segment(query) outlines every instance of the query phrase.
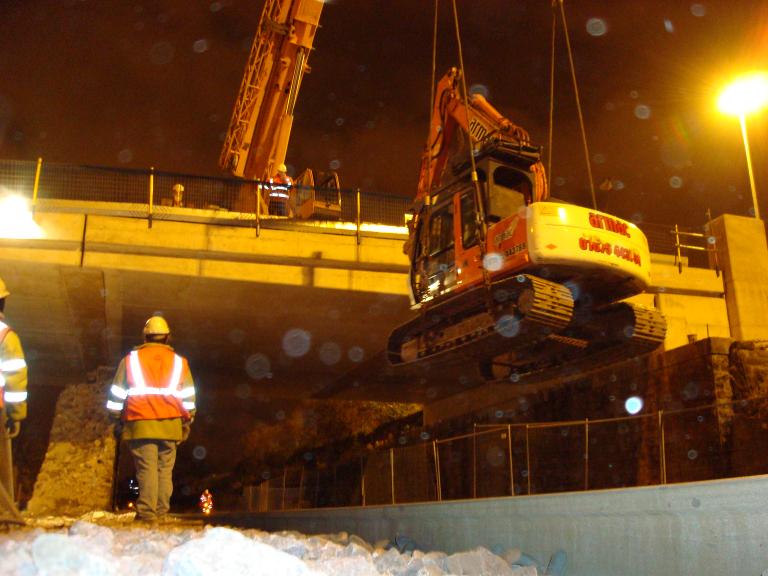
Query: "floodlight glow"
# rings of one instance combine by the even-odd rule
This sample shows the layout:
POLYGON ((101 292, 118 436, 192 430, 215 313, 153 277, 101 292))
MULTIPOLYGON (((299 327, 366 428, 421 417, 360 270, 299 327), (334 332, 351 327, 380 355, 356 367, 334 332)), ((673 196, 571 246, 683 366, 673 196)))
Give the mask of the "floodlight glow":
POLYGON ((0 238, 23 239, 41 238, 43 234, 42 230, 33 219, 31 211, 25 198, 14 194, 3 196, 0 197, 0 238))
POLYGON ((723 90, 718 100, 718 107, 724 113, 735 116, 744 116, 758 111, 768 104, 768 73, 762 72, 756 72, 738 78, 723 90))

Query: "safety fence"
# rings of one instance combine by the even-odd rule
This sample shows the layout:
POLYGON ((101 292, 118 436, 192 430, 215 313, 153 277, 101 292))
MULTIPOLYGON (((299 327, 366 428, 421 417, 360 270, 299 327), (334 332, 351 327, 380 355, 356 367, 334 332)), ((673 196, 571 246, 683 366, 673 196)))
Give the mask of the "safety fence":
POLYGON ((768 438, 764 415, 768 414, 768 398, 761 398, 615 418, 541 423, 476 425, 473 432, 444 439, 431 438, 423 430, 417 442, 335 461, 289 466, 273 474, 264 472, 264 482, 245 488, 245 506, 252 511, 289 510, 307 508, 379 505, 552 493, 686 482, 768 473, 768 457, 753 448, 766 445, 768 438))
MULTIPOLYGON (((137 216, 185 221, 190 219, 190 209, 214 211, 220 214, 238 213, 240 217, 227 219, 228 224, 252 225, 261 218, 266 221, 274 218, 261 216, 257 207, 257 191, 262 182, 220 177, 197 176, 152 170, 140 170, 82 165, 74 165, 26 161, 0 160, 0 193, 15 193, 30 199, 35 207, 47 200, 73 200, 77 201, 121 203, 144 206, 143 213, 139 212, 137 216)), ((403 227, 406 215, 412 200, 408 197, 390 196, 351 189, 321 188, 316 189, 297 185, 292 188, 295 194, 292 201, 296 208, 311 197, 320 203, 334 204, 339 207, 330 218, 347 222, 361 222, 403 227)), ((299 210, 293 210, 291 217, 279 219, 300 220, 299 210)))
MULTIPOLYGON (((324 215, 322 211, 312 216, 351 223, 367 223, 402 227, 412 201, 410 197, 379 194, 346 188, 294 186, 293 208, 289 217, 260 216, 256 204, 259 182, 230 178, 187 175, 169 172, 84 165, 75 165, 30 161, 0 160, 0 194, 15 193, 29 198, 34 205, 50 200, 69 200, 87 202, 125 203, 133 206, 128 215, 145 218, 184 221, 199 221, 199 212, 204 210, 213 215, 206 218, 228 225, 258 226, 263 223, 291 221, 298 222, 307 216, 298 209, 311 197, 321 204, 336 205, 338 209, 324 215), (174 198, 174 187, 183 186, 183 196, 174 198)), ((701 231, 663 224, 641 223, 641 227, 648 239, 652 252, 681 255, 688 256, 689 265, 707 267, 707 255, 692 247, 691 237, 698 236, 700 245, 712 247, 701 231)), ((100 213, 109 214, 110 208, 101 208, 100 213)))

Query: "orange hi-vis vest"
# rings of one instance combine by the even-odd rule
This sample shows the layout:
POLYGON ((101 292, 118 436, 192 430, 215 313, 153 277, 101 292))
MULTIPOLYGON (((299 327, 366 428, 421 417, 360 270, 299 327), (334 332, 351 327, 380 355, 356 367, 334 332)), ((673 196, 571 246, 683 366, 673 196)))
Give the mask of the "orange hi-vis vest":
POLYGON ((182 402, 183 395, 182 386, 184 371, 188 370, 186 360, 169 349, 161 347, 149 347, 133 351, 128 355, 126 364, 128 387, 125 408, 122 413, 122 419, 127 421, 178 418, 189 419, 189 414, 182 402))

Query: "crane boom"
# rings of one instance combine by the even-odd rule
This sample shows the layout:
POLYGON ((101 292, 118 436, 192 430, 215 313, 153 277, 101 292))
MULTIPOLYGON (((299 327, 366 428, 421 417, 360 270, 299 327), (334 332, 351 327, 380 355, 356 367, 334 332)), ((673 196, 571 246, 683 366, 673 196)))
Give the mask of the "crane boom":
POLYGON ((318 26, 324 0, 266 0, 248 60, 219 161, 221 168, 243 178, 266 180, 274 174, 277 166, 284 163, 293 120, 297 95, 304 74, 310 70, 307 62, 318 26))

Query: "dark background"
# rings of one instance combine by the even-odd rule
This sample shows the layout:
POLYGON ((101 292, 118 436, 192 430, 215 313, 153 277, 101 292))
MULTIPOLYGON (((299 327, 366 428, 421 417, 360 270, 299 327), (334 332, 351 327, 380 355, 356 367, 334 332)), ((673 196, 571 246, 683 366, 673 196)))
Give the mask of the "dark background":
MULTIPOLYGON (((1 0, 0 5, 0 158, 144 168, 208 175, 221 175, 217 162, 263 2, 256 0, 1 0)), ((565 3, 596 186, 608 179, 613 189, 596 191, 599 208, 639 222, 703 224, 706 210, 749 215, 752 204, 738 120, 721 115, 714 106, 718 91, 735 73, 768 66, 768 4, 755 0, 570 0, 565 3)), ((404 196, 414 195, 430 105, 433 2, 410 0, 329 0, 324 8, 308 75, 301 90, 288 156, 289 170, 337 168, 344 187, 404 196)), ((528 129, 537 143, 547 144, 552 9, 550 0, 457 0, 468 84, 484 86, 491 102, 507 116, 528 129)), ((563 34, 557 41, 552 188, 554 196, 586 204, 590 198, 563 34)), ((761 210, 768 214, 768 112, 748 119, 761 210)), ((450 1, 439 4, 437 75, 458 62, 450 1)))

